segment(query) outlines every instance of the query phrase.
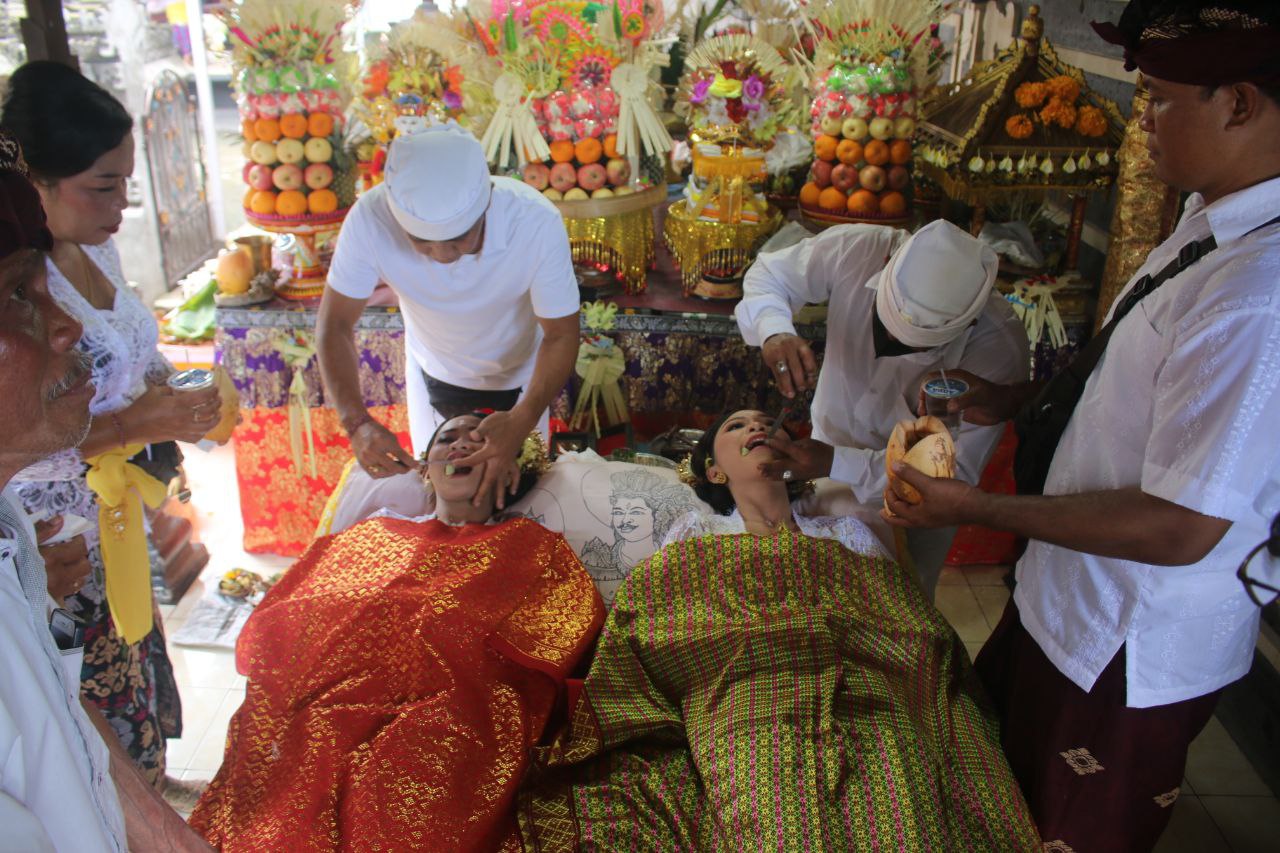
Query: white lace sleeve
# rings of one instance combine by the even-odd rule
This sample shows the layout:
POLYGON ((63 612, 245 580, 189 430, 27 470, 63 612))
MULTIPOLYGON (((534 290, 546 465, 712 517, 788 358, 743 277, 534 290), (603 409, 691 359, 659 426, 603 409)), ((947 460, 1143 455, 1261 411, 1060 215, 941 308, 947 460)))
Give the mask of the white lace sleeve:
POLYGON ((662 543, 662 548, 676 542, 708 535, 710 532, 704 515, 697 511, 688 513, 674 521, 668 531, 662 543))
POLYGON ((85 468, 83 458, 78 449, 72 448, 54 454, 39 461, 19 472, 13 478, 14 482, 67 481, 80 479, 84 476, 85 468))
POLYGON ((156 350, 149 361, 146 372, 146 380, 148 384, 153 385, 163 384, 175 370, 173 366, 162 353, 156 350))
POLYGON ((812 537, 833 539, 840 542, 846 549, 857 554, 894 559, 881 541, 867 524, 853 517, 808 517, 796 515, 796 519, 803 533, 812 537))

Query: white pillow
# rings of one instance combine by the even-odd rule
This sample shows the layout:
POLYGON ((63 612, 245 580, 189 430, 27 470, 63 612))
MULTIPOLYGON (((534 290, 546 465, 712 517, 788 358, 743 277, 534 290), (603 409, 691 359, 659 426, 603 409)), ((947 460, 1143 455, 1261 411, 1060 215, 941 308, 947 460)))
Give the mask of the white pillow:
MULTIPOLYGON (((632 463, 608 461, 591 451, 562 454, 528 494, 500 515, 501 519, 520 516, 534 519, 549 529, 563 534, 573 550, 579 555, 608 606, 630 569, 656 552, 672 522, 691 511, 710 513, 710 507, 699 500, 691 488, 679 482, 675 470, 632 463)), ((336 534, 385 508, 410 519, 431 513, 431 491, 416 472, 375 480, 353 461, 349 464, 328 503, 315 535, 336 534)))
POLYGON ((680 482, 675 470, 626 462, 607 461, 591 450, 561 455, 531 491, 503 515, 521 515, 538 521, 550 529, 562 532, 596 583, 607 606, 632 568, 658 550, 672 522, 690 512, 711 513, 710 507, 698 499, 691 488, 680 482))

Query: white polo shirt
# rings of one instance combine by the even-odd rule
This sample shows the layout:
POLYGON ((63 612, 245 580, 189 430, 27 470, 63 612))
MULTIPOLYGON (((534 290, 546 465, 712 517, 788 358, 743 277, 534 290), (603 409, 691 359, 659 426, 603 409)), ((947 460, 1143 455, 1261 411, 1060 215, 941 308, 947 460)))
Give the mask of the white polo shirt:
MULTIPOLYGON (((1164 705, 1204 695, 1243 677, 1251 666, 1260 616, 1235 573, 1249 549, 1266 539, 1280 502, 1280 225, 1249 233, 1280 212, 1280 179, 1273 179, 1206 205, 1198 194, 1191 197, 1175 233, 1153 251, 1133 279, 1162 270, 1186 244, 1214 235, 1219 248, 1142 300, 1118 325, 1076 408, 1054 456, 1044 491, 1048 495, 1139 487, 1143 492, 1233 524, 1215 548, 1200 563, 1184 566, 1157 566, 1087 554, 1033 540, 1017 567, 1015 599, 1024 626, 1063 674, 1087 691, 1123 644, 1126 650, 1127 703, 1131 708, 1164 705)), ((1268 578, 1265 553, 1252 573, 1268 578)))
MULTIPOLYGON (((80 705, 78 678, 70 678, 47 625, 43 573, 25 589, 18 568, 19 548, 34 548, 35 537, 17 499, 6 489, 0 495, 12 517, 21 519, 22 531, 0 525, 0 849, 31 851, 124 851, 126 847, 123 816, 109 769, 109 751, 80 705)), ((73 655, 77 663, 83 656, 78 650, 73 655)))
POLYGON ((522 182, 495 176, 482 250, 448 265, 435 262, 418 253, 388 207, 385 183, 362 195, 343 223, 328 276, 328 285, 341 294, 358 299, 368 298, 380 280, 396 291, 405 320, 408 352, 429 375, 451 384, 478 390, 506 390, 524 386, 532 375, 535 356, 542 337, 536 318, 555 319, 578 313, 580 305, 569 244, 563 221, 553 204, 522 182))

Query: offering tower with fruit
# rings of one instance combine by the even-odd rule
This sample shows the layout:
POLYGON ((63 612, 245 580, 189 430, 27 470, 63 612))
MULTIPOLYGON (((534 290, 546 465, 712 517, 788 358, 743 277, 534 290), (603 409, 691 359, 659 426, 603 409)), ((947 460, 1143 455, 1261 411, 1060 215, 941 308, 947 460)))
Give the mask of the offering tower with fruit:
POLYGON ((816 42, 812 71, 811 131, 814 141, 815 157, 808 182, 800 190, 800 206, 806 217, 823 222, 865 222, 906 224, 911 200, 913 145, 919 93, 936 78, 941 50, 931 31, 939 17, 941 4, 935 0, 836 0, 810 7, 817 10, 808 22, 816 42))
POLYGON ((245 143, 246 162, 243 175, 247 188, 243 203, 247 221, 265 231, 292 236, 293 274, 278 285, 279 296, 298 299, 318 296, 323 290, 328 255, 345 213, 354 200, 354 170, 342 144, 343 114, 350 97, 347 79, 351 69, 339 42, 341 29, 353 7, 344 0, 243 0, 226 5, 223 14, 233 41, 234 84, 245 143))
POLYGON ((750 35, 732 34, 708 38, 687 56, 676 107, 687 118, 693 171, 685 189, 685 198, 670 206, 663 233, 681 270, 685 292, 713 299, 732 299, 741 297, 741 277, 759 247, 781 223, 781 212, 767 201, 763 192, 768 175, 765 157, 779 135, 794 120, 784 80, 789 69, 774 47, 750 35))
POLYGON ((369 135, 355 144, 359 175, 359 189, 363 191, 381 183, 388 149, 400 128, 456 120, 465 125, 466 120, 462 113, 462 74, 459 66, 446 60, 433 46, 452 25, 452 19, 439 13, 419 15, 393 26, 380 51, 372 55, 362 72, 359 93, 353 101, 353 114, 367 129, 369 135))
POLYGON ((659 0, 613 0, 604 3, 569 0, 475 0, 462 12, 485 52, 462 55, 463 108, 496 171, 520 178, 555 203, 565 220, 575 263, 613 271, 633 293, 644 289, 645 275, 655 256, 651 208, 666 197, 660 156, 672 143, 652 104, 661 93, 650 71, 667 60, 653 39, 664 18, 659 0))

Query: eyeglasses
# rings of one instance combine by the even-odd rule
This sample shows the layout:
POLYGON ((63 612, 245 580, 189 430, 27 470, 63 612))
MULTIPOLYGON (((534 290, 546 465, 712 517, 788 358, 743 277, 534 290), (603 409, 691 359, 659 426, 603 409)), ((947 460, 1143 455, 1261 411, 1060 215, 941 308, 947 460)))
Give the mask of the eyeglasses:
POLYGON ((1265 550, 1273 557, 1280 559, 1280 514, 1273 519, 1270 531, 1270 537, 1252 549, 1239 566, 1236 575, 1244 586, 1251 600, 1260 608, 1267 606, 1276 594, 1280 594, 1280 588, 1268 583, 1249 576, 1248 567, 1253 558, 1265 550), (1259 590, 1265 591, 1260 595, 1259 590))

